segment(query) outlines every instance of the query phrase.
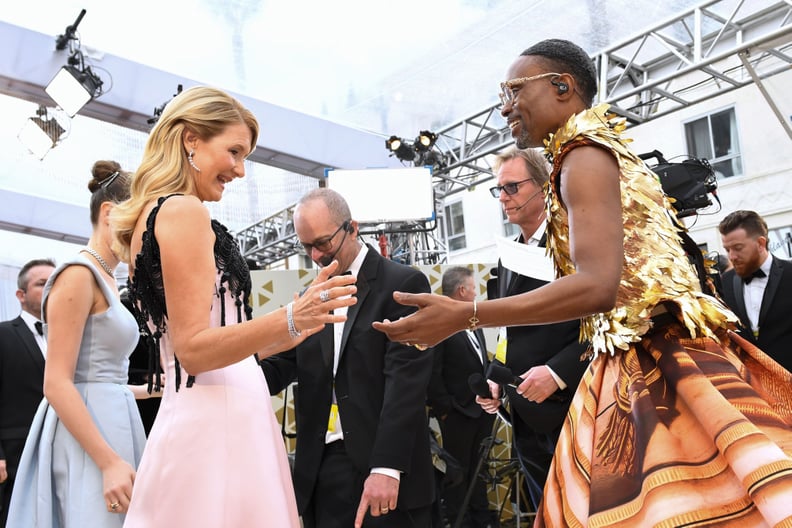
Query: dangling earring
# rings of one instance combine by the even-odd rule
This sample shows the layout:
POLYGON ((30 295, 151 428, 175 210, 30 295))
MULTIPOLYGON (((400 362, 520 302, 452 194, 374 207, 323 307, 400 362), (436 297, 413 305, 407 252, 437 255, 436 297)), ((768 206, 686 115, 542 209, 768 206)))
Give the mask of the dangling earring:
POLYGON ((201 172, 201 170, 195 163, 193 159, 194 152, 193 148, 188 154, 188 162, 191 166, 192 168, 198 172, 201 172))

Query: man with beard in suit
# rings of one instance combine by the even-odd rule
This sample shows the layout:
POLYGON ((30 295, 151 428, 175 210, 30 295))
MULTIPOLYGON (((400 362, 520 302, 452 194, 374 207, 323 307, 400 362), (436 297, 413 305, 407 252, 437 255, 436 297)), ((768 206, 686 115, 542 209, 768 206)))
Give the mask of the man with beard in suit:
POLYGON ((423 273, 387 259, 358 239, 358 223, 352 219, 348 204, 340 194, 324 187, 309 192, 298 201, 294 213, 294 229, 308 256, 322 268, 337 259, 339 272, 350 272, 357 277, 357 303, 348 308, 346 322, 327 326, 292 350, 261 361, 271 393, 278 393, 295 380, 297 440, 293 475, 298 508, 306 528, 358 528, 365 518, 365 527, 430 527, 434 484, 425 401, 432 364, 432 352, 388 340, 386 336, 372 328, 373 321, 398 319, 414 311, 394 301, 393 291, 430 292, 428 281, 423 273))
MULTIPOLYGON (((526 481, 533 508, 538 508, 558 437, 572 397, 588 364, 580 359, 588 345, 579 343, 579 320, 560 323, 530 326, 509 327, 501 331, 501 339, 506 338, 506 346, 500 345, 494 361, 504 365, 516 375, 531 381, 530 387, 521 397, 511 386, 502 387, 490 381, 492 399, 476 398, 485 410, 495 413, 504 387, 511 405, 514 444, 526 481)), ((521 229, 517 242, 544 248, 546 219, 543 188, 549 179, 548 164, 537 150, 512 148, 496 157, 496 186, 490 189, 493 196, 499 199, 508 221, 521 229)), ((496 297, 512 296, 541 287, 547 281, 521 275, 498 263, 496 297)))
MULTIPOLYGON (((475 401, 475 395, 469 387, 468 380, 472 374, 479 374, 483 377, 489 364, 483 330, 478 329, 459 332, 434 347, 434 365, 428 391, 428 403, 439 423, 444 447, 462 466, 463 478, 459 484, 444 489, 442 494, 445 516, 453 527, 459 515, 463 515, 462 528, 486 528, 490 521, 486 485, 476 472, 483 442, 492 432, 493 416, 484 412, 475 401), (463 510, 464 497, 472 482, 475 482, 467 507, 463 510)), ((456 266, 446 270, 442 277, 442 293, 454 299, 471 302, 477 297, 475 279, 471 270, 466 267, 456 266)))
POLYGON ((43 382, 46 345, 41 320, 41 301, 44 287, 56 264, 50 259, 37 259, 25 263, 18 274, 16 295, 21 305, 21 314, 14 319, 0 323, 0 493, 2 500, 0 515, 0 527, 5 527, 17 469, 29 429, 37 409, 43 397, 43 382))
POLYGON ((768 230, 766 222, 755 211, 739 210, 728 214, 719 225, 723 246, 734 268, 724 273, 721 280, 723 299, 740 319, 739 334, 757 346, 787 370, 792 371, 792 271, 792 262, 774 257, 768 250, 768 230))

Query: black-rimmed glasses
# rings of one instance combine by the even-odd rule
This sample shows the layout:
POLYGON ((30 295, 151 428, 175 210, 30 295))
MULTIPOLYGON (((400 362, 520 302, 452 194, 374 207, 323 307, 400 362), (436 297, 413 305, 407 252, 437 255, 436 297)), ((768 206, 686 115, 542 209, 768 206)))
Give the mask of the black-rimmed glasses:
POLYGON ((333 240, 341 230, 347 230, 350 224, 350 220, 346 220, 339 226, 337 230, 327 237, 321 238, 311 243, 300 242, 307 255, 311 256, 311 253, 314 248, 323 253, 327 253, 333 250, 333 240))
POLYGON ((524 180, 513 182, 506 183, 502 185, 491 187, 489 190, 493 197, 499 198, 502 190, 508 195, 513 195, 517 193, 520 185, 526 182, 534 180, 534 178, 529 178, 524 180))
POLYGON ((531 81, 553 76, 559 76, 559 73, 548 72, 532 76, 517 78, 505 81, 500 84, 501 92, 499 95, 502 106, 504 105, 512 103, 514 99, 515 87, 518 91, 524 84, 531 81))

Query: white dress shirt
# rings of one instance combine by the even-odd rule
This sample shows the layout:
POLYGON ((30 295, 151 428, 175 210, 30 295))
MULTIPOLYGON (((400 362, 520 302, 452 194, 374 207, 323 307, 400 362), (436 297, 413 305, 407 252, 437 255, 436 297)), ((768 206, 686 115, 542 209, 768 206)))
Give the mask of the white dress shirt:
POLYGON ((475 333, 471 329, 466 329, 465 331, 473 347, 476 357, 482 365, 484 364, 483 353, 482 355, 481 345, 475 333))
POLYGON ((744 302, 747 315, 751 324, 751 328, 755 336, 759 333, 758 320, 764 294, 768 281, 772 264, 772 258, 769 254, 759 268, 765 273, 765 277, 753 277, 749 284, 743 283, 744 302))
POLYGON ((47 344, 46 337, 38 333, 35 326, 36 322, 40 322, 31 314, 23 310, 22 310, 20 315, 32 333, 43 355, 46 359, 47 351, 47 344))
MULTIPOLYGON (((333 376, 334 380, 337 371, 340 355, 340 348, 345 322, 343 323, 334 323, 334 334, 333 345, 334 349, 333 376)), ((353 276, 357 277, 368 252, 368 247, 361 243, 359 252, 347 271, 349 271, 353 276)), ((338 440, 343 440, 343 430, 340 418, 340 412, 337 412, 335 419, 334 431, 327 430, 325 438, 325 444, 338 440)), ((375 467, 371 469, 370 473, 375 473, 387 475, 399 481, 400 479, 400 471, 390 468, 375 467)), ((334 310, 334 314, 339 315, 341 314, 346 315, 348 311, 348 307, 343 307, 334 310)), ((337 404, 334 387, 333 385, 332 403, 337 404)))

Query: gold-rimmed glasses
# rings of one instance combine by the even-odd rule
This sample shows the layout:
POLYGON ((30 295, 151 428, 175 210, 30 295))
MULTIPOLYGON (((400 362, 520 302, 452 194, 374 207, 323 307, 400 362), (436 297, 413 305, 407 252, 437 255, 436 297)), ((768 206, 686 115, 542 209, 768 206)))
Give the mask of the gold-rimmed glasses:
POLYGON ((501 91, 499 95, 500 99, 502 105, 510 104, 514 101, 515 87, 518 91, 527 82, 553 76, 559 76, 559 73, 549 72, 538 74, 533 76, 517 78, 505 81, 500 84, 501 91))

